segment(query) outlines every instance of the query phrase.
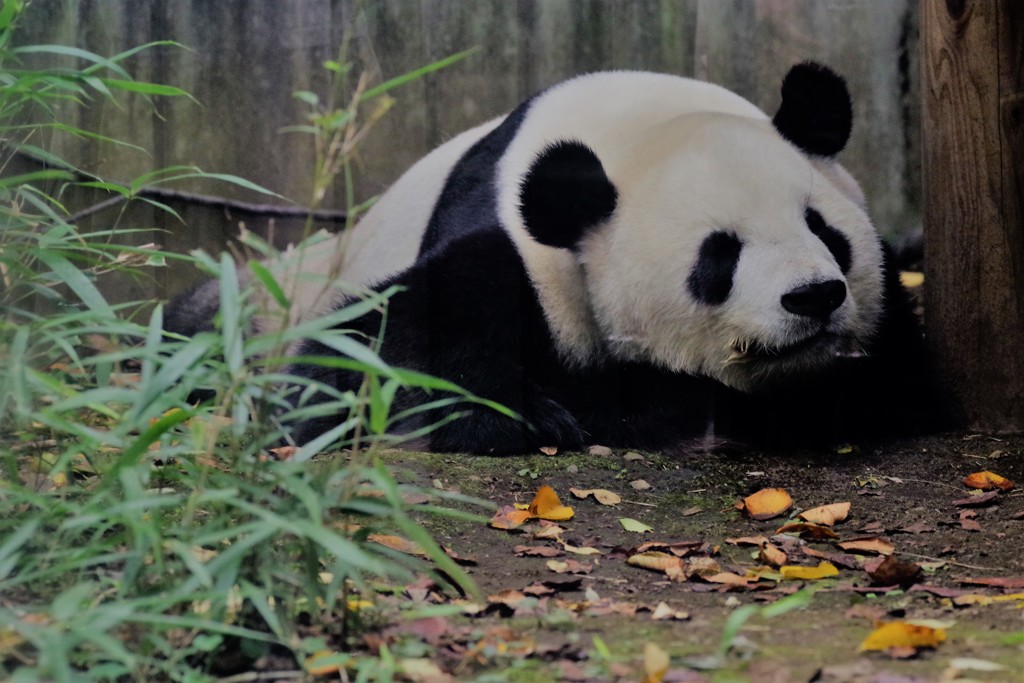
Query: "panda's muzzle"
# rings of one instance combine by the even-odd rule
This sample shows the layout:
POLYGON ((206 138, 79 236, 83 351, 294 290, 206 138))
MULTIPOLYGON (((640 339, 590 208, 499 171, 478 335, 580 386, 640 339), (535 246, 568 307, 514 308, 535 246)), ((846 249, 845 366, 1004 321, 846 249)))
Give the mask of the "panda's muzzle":
POLYGON ((816 347, 828 345, 839 337, 835 334, 828 331, 823 325, 818 331, 811 335, 791 344, 772 346, 757 341, 747 340, 734 340, 729 347, 730 354, 726 359, 725 364, 760 361, 769 362, 783 360, 816 347))

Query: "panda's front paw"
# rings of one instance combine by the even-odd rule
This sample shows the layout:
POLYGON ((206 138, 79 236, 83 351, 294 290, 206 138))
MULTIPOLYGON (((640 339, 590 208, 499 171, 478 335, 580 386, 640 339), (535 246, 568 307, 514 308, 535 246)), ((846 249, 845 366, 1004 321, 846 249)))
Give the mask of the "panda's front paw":
POLYGON ((470 409, 467 414, 436 429, 430 436, 430 448, 435 451, 450 452, 462 452, 487 455, 509 455, 535 452, 542 447, 554 447, 565 450, 582 448, 586 441, 586 433, 571 413, 558 403, 546 397, 536 397, 523 412, 522 421, 512 418, 486 407, 476 406, 470 409))

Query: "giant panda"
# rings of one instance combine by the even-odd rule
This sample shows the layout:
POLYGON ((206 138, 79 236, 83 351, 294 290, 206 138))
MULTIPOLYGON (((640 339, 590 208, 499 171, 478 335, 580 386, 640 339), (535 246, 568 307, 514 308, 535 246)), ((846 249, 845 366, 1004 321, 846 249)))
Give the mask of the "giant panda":
MULTIPOLYGON (((852 132, 852 104, 843 78, 819 64, 793 66, 782 82, 780 107, 772 118, 738 95, 713 84, 670 75, 627 71, 594 73, 567 80, 528 99, 510 113, 457 136, 412 166, 349 234, 335 238, 336 254, 311 260, 311 269, 375 291, 400 286, 388 304, 380 354, 387 363, 439 376, 517 413, 518 420, 476 403, 445 404, 396 423, 395 432, 411 433, 438 422, 422 446, 437 451, 521 454, 544 446, 570 450, 589 444, 658 448, 707 435, 768 444, 804 442, 834 443, 892 432, 922 419, 907 413, 909 387, 921 386, 927 376, 919 331, 857 184, 836 159, 852 132)), ((300 360, 338 354, 317 341, 296 344, 291 374, 341 391, 358 389, 363 378, 355 373, 300 360)), ((347 416, 324 415, 297 424, 292 437, 303 444, 339 425, 347 416)), ((375 338, 386 315, 377 310, 344 325, 347 335, 375 338)), ((396 398, 396 413, 439 397, 410 389, 396 398)), ((324 312, 323 301, 303 301, 298 316, 324 312)))

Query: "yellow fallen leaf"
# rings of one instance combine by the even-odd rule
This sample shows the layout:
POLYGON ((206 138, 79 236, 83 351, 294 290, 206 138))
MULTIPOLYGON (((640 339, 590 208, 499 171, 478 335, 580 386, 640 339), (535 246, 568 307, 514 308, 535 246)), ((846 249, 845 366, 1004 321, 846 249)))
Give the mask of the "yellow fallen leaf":
POLYGON ((784 579, 799 580, 816 580, 840 574, 838 570, 834 565, 827 561, 822 561, 815 567, 788 565, 779 568, 779 572, 784 579))
POLYGON ((851 502, 843 502, 820 506, 804 511, 797 515, 799 518, 812 523, 831 526, 846 519, 851 506, 851 502))
POLYGON ((745 512, 751 518, 757 520, 765 520, 780 515, 791 507, 793 501, 785 489, 763 489, 745 498, 737 504, 738 508, 745 512))
POLYGON ((929 647, 933 648, 946 639, 946 634, 944 630, 908 623, 904 621, 893 621, 879 625, 859 646, 859 651, 874 651, 887 650, 893 648, 911 648, 915 649, 929 647))
POLYGON ((644 646, 644 669, 646 675, 642 683, 661 683, 668 670, 670 662, 668 655, 660 647, 653 643, 647 642, 644 646))
POLYGON ((998 488, 1004 491, 1012 490, 1016 486, 1013 481, 992 472, 986 470, 968 475, 962 482, 969 488, 987 491, 998 488))

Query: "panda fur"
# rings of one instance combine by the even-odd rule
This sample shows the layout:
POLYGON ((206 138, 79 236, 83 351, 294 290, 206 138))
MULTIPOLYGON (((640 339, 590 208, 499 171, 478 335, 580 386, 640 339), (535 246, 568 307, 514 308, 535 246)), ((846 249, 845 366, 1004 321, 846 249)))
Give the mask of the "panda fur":
MULTIPOLYGON (((389 300, 381 357, 390 364, 435 375, 516 411, 519 421, 472 402, 428 410, 393 426, 401 434, 440 422, 423 446, 440 451, 517 454, 548 445, 570 450, 590 443, 654 448, 706 434, 768 444, 831 442, 890 433, 920 420, 906 414, 907 394, 898 388, 919 385, 925 376, 920 334, 855 181, 835 160, 851 133, 852 109, 844 81, 825 67, 802 63, 783 79, 781 109, 771 118, 746 100, 716 85, 668 75, 637 72, 595 73, 571 79, 530 98, 505 118, 488 122, 443 144, 404 174, 350 234, 335 238, 336 254, 311 260, 313 267, 287 270, 299 294, 306 292, 296 272, 329 272, 341 281, 380 290, 396 285, 403 289, 389 300)), ((289 371, 344 391, 360 387, 359 374, 297 361, 289 371)), ((347 416, 323 416, 297 425, 293 438, 302 444, 337 426, 347 416)), ((385 321, 377 311, 344 325, 350 334, 375 337, 385 321)), ((410 389, 396 398, 395 413, 438 397, 410 389)), ((293 349, 295 356, 336 356, 335 350, 307 340, 293 349)), ((324 303, 304 299, 298 315, 316 315, 324 303)))

